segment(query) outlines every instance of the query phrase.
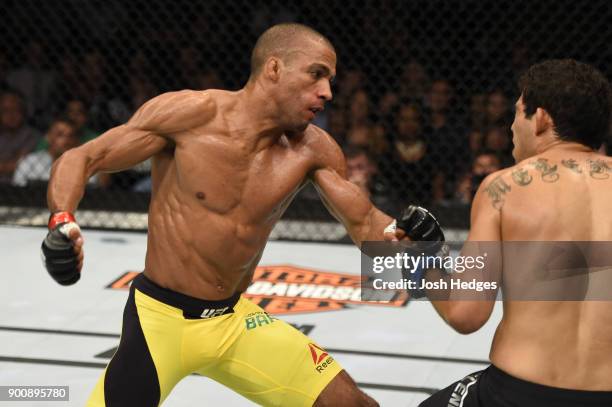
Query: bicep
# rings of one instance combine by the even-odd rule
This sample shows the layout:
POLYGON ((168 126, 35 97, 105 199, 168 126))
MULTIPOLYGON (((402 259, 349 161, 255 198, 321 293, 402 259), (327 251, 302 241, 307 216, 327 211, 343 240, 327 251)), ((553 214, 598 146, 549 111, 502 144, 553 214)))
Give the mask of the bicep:
POLYGON ((472 205, 470 219, 470 231, 468 237, 468 241, 501 241, 501 209, 490 197, 488 192, 491 188, 495 188, 499 178, 492 179, 489 177, 482 182, 475 195, 472 205))

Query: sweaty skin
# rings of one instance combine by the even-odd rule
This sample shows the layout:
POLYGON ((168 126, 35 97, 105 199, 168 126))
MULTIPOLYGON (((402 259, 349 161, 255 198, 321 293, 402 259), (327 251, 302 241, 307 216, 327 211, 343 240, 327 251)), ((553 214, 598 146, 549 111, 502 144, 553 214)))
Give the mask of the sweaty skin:
MULTIPOLYGON (((173 92, 156 97, 144 105, 127 124, 112 129, 102 136, 64 155, 54 167, 48 195, 50 210, 74 211, 81 197, 86 179, 99 171, 114 171, 126 168, 153 156, 152 177, 153 188, 149 212, 148 245, 145 266, 145 275, 161 286, 195 297, 212 300, 224 299, 247 288, 273 227, 301 187, 308 181, 313 181, 327 206, 344 224, 356 244, 366 240, 383 240, 383 228, 393 220, 375 208, 356 186, 346 180, 344 158, 338 146, 327 133, 311 124, 302 131, 277 133, 252 119, 245 91, 231 92, 211 90, 173 92)), ((315 115, 308 110, 304 117, 309 121, 315 115)))

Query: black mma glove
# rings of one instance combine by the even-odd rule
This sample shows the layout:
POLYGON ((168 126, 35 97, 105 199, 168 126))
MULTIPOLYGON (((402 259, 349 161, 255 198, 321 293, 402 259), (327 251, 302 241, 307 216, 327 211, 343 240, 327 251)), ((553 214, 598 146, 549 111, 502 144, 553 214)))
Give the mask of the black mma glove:
MULTIPOLYGON (((397 220, 396 227, 402 229, 411 240, 418 242, 411 251, 413 255, 418 256, 422 253, 426 256, 433 256, 444 257, 449 255, 448 246, 444 245, 445 238, 442 230, 436 218, 426 209, 415 205, 411 205, 403 211, 401 215, 397 220)), ((407 270, 402 267, 402 276, 407 279, 414 282, 420 288, 422 280, 425 278, 426 269, 420 267, 415 270, 407 270)), ((409 290, 413 298, 421 298, 426 296, 425 290, 417 289, 409 290)))
POLYGON ((421 241, 436 242, 438 247, 445 241, 444 235, 440 226, 436 218, 426 209, 422 207, 414 205, 410 205, 408 208, 404 209, 401 215, 397 220, 396 227, 402 229, 411 240, 416 241, 421 241))
POLYGON ((45 267, 53 279, 61 285, 71 285, 77 282, 80 278, 80 273, 78 269, 79 260, 77 254, 75 253, 73 243, 69 237, 70 231, 78 226, 73 215, 67 212, 59 212, 51 215, 49 222, 49 231, 42 244, 42 255, 45 267))

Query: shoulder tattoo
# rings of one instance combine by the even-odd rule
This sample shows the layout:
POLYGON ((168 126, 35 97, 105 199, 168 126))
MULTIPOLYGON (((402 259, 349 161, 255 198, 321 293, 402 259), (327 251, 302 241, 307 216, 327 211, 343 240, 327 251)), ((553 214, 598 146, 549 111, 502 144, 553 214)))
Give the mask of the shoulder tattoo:
POLYGON ((592 178, 601 180, 610 178, 610 173, 612 169, 608 163, 600 159, 596 160, 588 160, 589 168, 589 173, 592 178))
POLYGON ((568 159, 570 160, 561 160, 561 164, 572 171, 578 173, 582 173, 582 171, 577 161, 573 159, 568 159))
POLYGON ((526 186, 530 184, 533 178, 532 177, 525 168, 519 168, 514 170, 511 173, 513 181, 518 185, 521 186, 526 186))
POLYGON ((551 183, 558 181, 559 177, 559 173, 557 171, 557 165, 550 165, 547 159, 540 158, 534 163, 532 163, 537 171, 541 172, 541 177, 542 181, 546 182, 551 183))
POLYGON ((487 193, 492 202, 492 206, 496 209, 501 209, 505 201, 504 195, 512 188, 504 181, 501 176, 498 176, 484 189, 487 193))

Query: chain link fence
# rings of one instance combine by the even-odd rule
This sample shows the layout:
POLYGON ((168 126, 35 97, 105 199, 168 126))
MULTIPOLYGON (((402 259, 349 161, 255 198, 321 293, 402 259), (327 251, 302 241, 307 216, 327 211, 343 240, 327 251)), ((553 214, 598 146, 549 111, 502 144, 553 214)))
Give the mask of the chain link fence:
MULTIPOLYGON (((248 78, 250 53, 258 35, 274 23, 292 21, 308 24, 329 37, 339 53, 334 98, 314 122, 331 133, 346 151, 349 179, 364 189, 376 205, 393 215, 409 202, 431 206, 447 227, 467 227, 470 201, 480 181, 490 172, 512 164, 511 124, 518 75, 533 62, 554 57, 572 57, 595 65, 610 77, 612 14, 608 0, 574 1, 321 1, 297 2, 293 1, 79 0, 36 1, 30 0, 4 0, 0 5, 3 18, 0 48, 0 222, 35 225, 46 223, 45 186, 51 163, 64 150, 97 137, 106 130, 126 121, 143 102, 158 94, 176 89, 240 88, 248 78)), ((147 162, 126 171, 92 178, 81 207, 83 226, 126 229, 146 229, 146 213, 150 190, 149 167, 147 162)), ((337 240, 344 236, 310 187, 305 187, 288 210, 272 237, 283 238, 337 240)))

